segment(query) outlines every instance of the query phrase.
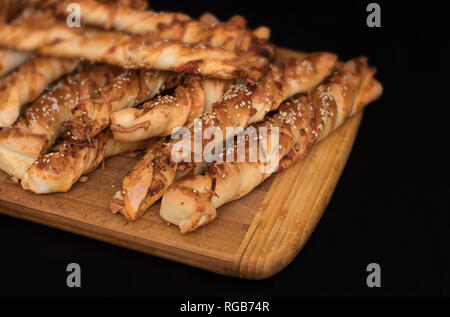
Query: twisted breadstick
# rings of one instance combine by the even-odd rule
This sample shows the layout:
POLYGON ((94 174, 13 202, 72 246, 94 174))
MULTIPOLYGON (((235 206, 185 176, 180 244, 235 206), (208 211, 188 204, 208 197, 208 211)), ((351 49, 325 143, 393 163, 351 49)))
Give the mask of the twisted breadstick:
MULTIPOLYGON (((22 64, 31 56, 31 53, 27 53, 9 50, 0 49, 0 77, 8 73, 22 64)), ((0 22, 7 22, 18 13, 20 8, 22 4, 20 0, 2 0, 0 3, 0 22)))
MULTIPOLYGON (((319 83, 323 76, 329 74, 335 61, 330 55, 312 54, 305 58, 288 60, 282 69, 273 65, 256 86, 249 84, 243 84, 243 89, 256 91, 244 97, 239 108, 244 108, 237 118, 232 118, 229 113, 223 114, 219 121, 223 129, 227 126, 246 126, 250 123, 261 121, 266 113, 277 108, 281 101, 298 92, 307 91, 312 83, 319 83)), ((115 138, 124 141, 130 141, 143 140, 154 136, 170 134, 174 128, 182 126, 188 121, 199 116, 202 110, 198 107, 192 107, 190 103, 180 102, 175 98, 152 102, 142 110, 132 109, 127 109, 113 114, 111 128, 115 138), (158 103, 164 103, 158 107, 153 106, 158 103)), ((207 113, 204 117, 206 124, 213 123, 214 113, 207 113)), ((187 94, 186 89, 180 88, 180 97, 187 94)), ((191 89, 195 90, 195 85, 191 85, 191 89)), ((237 109, 228 109, 225 111, 233 111, 237 109)), ((232 90, 229 94, 235 94, 232 90)))
MULTIPOLYGON (((334 54, 327 53, 313 53, 300 58, 287 61, 281 69, 273 65, 257 84, 243 83, 232 86, 217 103, 213 105, 212 109, 201 116, 199 120, 203 129, 212 128, 221 131, 223 136, 227 135, 226 127, 234 127, 234 133, 240 129, 244 129, 250 124, 262 120, 267 112, 277 109, 283 100, 297 93, 306 92, 317 85, 332 72, 337 58, 334 54)), ((141 160, 125 178, 123 182, 122 191, 116 193, 113 199, 111 207, 112 211, 123 213, 128 220, 134 220, 140 217, 150 205, 162 196, 177 174, 178 167, 187 168, 184 164, 179 166, 172 158, 172 148, 179 140, 172 140, 168 142, 163 142, 157 147, 151 148, 141 160)), ((192 162, 193 150, 180 159, 186 162, 192 162)), ((190 124, 186 126, 191 132, 191 136, 195 134, 196 126, 190 124)), ((202 150, 210 141, 206 139, 202 139, 202 150)), ((193 144, 190 149, 195 149, 197 145, 193 144)))
MULTIPOLYGON (((181 13, 176 13, 168 12, 158 13, 151 11, 140 11, 124 6, 120 6, 113 3, 102 3, 98 1, 88 0, 78 0, 70 1, 59 1, 55 8, 56 14, 66 16, 71 13, 68 9, 69 5, 73 4, 78 4, 80 8, 82 22, 89 25, 93 25, 108 30, 113 29, 124 32, 139 35, 143 35, 153 33, 157 33, 165 29, 170 26, 176 26, 180 27, 181 23, 190 20, 189 16, 181 13)), ((163 38, 170 39, 176 39, 170 36, 163 38)))
POLYGON ((0 86, 0 127, 9 127, 16 121, 20 114, 21 108, 26 104, 37 98, 50 83, 62 76, 74 70, 79 63, 78 60, 36 56, 20 67, 17 72, 10 75, 0 86))
POLYGON ((149 148, 146 154, 132 169, 128 175, 124 178, 121 191, 116 192, 111 201, 110 208, 113 213, 119 212, 129 220, 133 221, 141 217, 149 206, 158 200, 167 189, 173 180, 177 175, 177 164, 172 161, 169 144, 166 138, 162 138, 149 148))
MULTIPOLYGON (((116 96, 120 102, 130 102, 129 98, 134 92, 138 97, 149 94, 155 94, 166 83, 169 88, 173 83, 168 78, 167 74, 160 74, 155 77, 156 73, 143 72, 139 77, 139 81, 127 80, 129 71, 111 66, 94 66, 67 78, 34 102, 26 111, 23 118, 12 128, 0 131, 0 148, 4 144, 13 144, 14 146, 8 147, 3 156, 3 170, 21 180, 23 175, 30 166, 32 162, 38 158, 40 154, 45 154, 59 136, 66 130, 67 126, 63 122, 72 120, 74 111, 76 113, 80 110, 79 105, 85 105, 84 100, 99 100, 106 97, 113 101, 116 96), (26 146, 28 138, 38 139, 27 148, 26 146), (123 93, 126 97, 126 101, 120 98, 123 93), (19 163, 21 164, 20 169, 13 167, 19 163), (19 128, 21 133, 16 133, 19 128), (14 160, 10 159, 14 156, 14 160)), ((90 133, 97 130, 101 131, 104 127, 104 123, 100 118, 109 118, 109 113, 93 111, 94 116, 98 121, 92 121, 90 133)), ((136 76, 139 71, 132 71, 136 76)), ((72 135, 73 140, 77 138, 72 135)))
POLYGON ((13 70, 27 61, 32 55, 32 53, 28 52, 24 52, 4 49, 0 49, 0 77, 11 72, 13 70))
MULTIPOLYGON (((30 4, 39 5, 45 8, 60 1, 58 0, 48 0, 44 1, 40 0, 2 0, 0 3, 0 22, 7 22, 16 15, 25 5, 30 4)), ((56 20, 50 11, 37 10, 34 8, 27 8, 21 15, 12 22, 14 24, 27 24, 36 27, 42 27, 45 25, 50 25, 56 21, 56 20)), ((27 61, 32 55, 32 53, 28 52, 0 49, 0 77, 10 72, 27 61)), ((122 6, 127 6, 139 10, 145 10, 148 4, 146 0, 117 0, 117 3, 122 6)), ((104 0, 101 2, 114 2, 114 0, 104 0)))
POLYGON ((11 128, 5 128, 0 131, 0 168, 7 173, 20 180, 23 175, 33 162, 42 154, 46 153, 66 128, 61 123, 72 118, 72 111, 79 102, 88 98, 94 98, 98 89, 104 86, 110 76, 111 72, 116 74, 120 73, 121 69, 106 65, 104 66, 94 66, 84 69, 77 73, 68 76, 59 82, 47 92, 42 95, 31 104, 26 110, 22 118, 17 121, 11 128))
POLYGON ((111 113, 126 108, 133 107, 150 99, 164 90, 173 88, 179 82, 179 75, 173 73, 161 71, 131 70, 124 69, 116 76, 110 79, 106 85, 99 90, 95 99, 86 99, 79 103, 73 110, 73 119, 63 123, 66 127, 70 128, 74 137, 80 140, 89 140, 94 137, 107 127, 110 123, 111 113))
MULTIPOLYGON (((359 109, 363 109, 367 105, 375 100, 379 98, 382 93, 382 87, 380 83, 373 78, 373 70, 370 70, 369 74, 366 78, 362 80, 361 84, 361 88, 354 101, 353 106, 352 114, 357 113, 359 109)), ((282 157, 277 171, 279 172, 290 167, 291 166, 304 156, 304 152, 299 149, 302 145, 300 139, 300 142, 296 143, 286 155, 282 157)), ((319 136, 317 142, 319 142, 326 137, 329 133, 322 132, 319 136)), ((339 127, 342 123, 337 122, 334 126, 339 127)), ((341 120, 345 120, 345 115, 338 119, 341 120)))
MULTIPOLYGON (((63 75, 73 70, 80 62, 76 60, 62 59, 38 56, 30 59, 31 54, 27 52, 0 50, 0 72, 8 72, 19 65, 24 63, 17 72, 4 79, 0 87, 0 127, 7 127, 12 125, 19 117, 22 106, 38 97, 45 88, 52 82, 63 75)), ((31 8, 23 11, 21 15, 12 22, 13 25, 32 25, 36 27, 44 27, 55 23, 55 18, 50 11, 35 10, 31 8)))
MULTIPOLYGON (((147 9, 148 5, 148 1, 146 0, 96 0, 103 3, 117 3, 118 5, 125 6, 138 10, 143 10, 147 9)), ((29 4, 38 5, 43 8, 48 8, 54 6, 62 1, 60 0, 24 0, 29 4)), ((17 0, 12 0, 15 1, 17 0)))
POLYGON ((308 98, 304 96, 284 101, 276 113, 268 117, 261 123, 251 126, 242 134, 238 136, 237 144, 226 149, 222 155, 221 161, 226 155, 227 161, 232 157, 237 162, 238 158, 237 147, 243 145, 245 149, 245 154, 238 163, 213 163, 205 175, 187 176, 174 181, 163 196, 164 206, 161 207, 160 215, 167 222, 179 225, 181 233, 185 233, 209 222, 216 217, 216 210, 211 207, 210 196, 216 195, 214 203, 218 205, 238 198, 249 192, 266 178, 271 172, 268 159, 273 158, 272 154, 278 151, 278 155, 283 156, 302 136, 303 146, 308 147, 314 139, 314 130, 309 127, 309 123, 320 120, 320 112, 314 110, 308 102, 308 98), (232 184, 228 182, 230 175, 239 174, 241 183, 232 184), (176 195, 178 200, 172 203, 178 208, 173 208, 166 200, 176 195), (263 127, 267 129, 267 139, 262 141, 262 136, 259 129, 263 127), (183 198, 192 196, 199 195, 199 202, 195 206, 193 200, 183 198), (278 137, 277 144, 272 144, 273 137, 278 137), (248 161, 251 156, 257 159, 254 161, 248 161), (177 207, 182 204, 183 208, 177 207), (273 134, 279 131, 278 135, 273 134), (265 168, 265 172, 260 171, 265 168), (225 184, 230 186, 225 188, 225 184))
POLYGON ((190 76, 185 79, 183 83, 176 88, 174 96, 169 95, 161 96, 143 105, 143 109, 130 108, 115 112, 111 116, 111 128, 115 139, 123 141, 131 141, 144 140, 151 137, 171 134, 173 130, 196 118, 210 107, 211 103, 216 102, 223 94, 227 82, 223 80, 207 79, 202 79, 196 76, 190 76))
MULTIPOLYGON (((11 23, 15 25, 33 25, 36 27, 40 27, 54 23, 55 19, 50 13, 49 11, 45 11, 30 9, 25 9, 18 17, 14 19, 11 23)), ((32 53, 12 50, 0 49, 0 77, 10 72, 19 66, 25 63, 32 55, 32 53)), ((11 5, 23 5, 23 1, 19 1, 14 0, 5 2, 6 6, 11 5)), ((1 19, 0 17, 0 22, 6 22, 12 17, 9 13, 5 13, 6 15, 1 19)), ((0 6, 2 3, 0 1, 0 6)))
MULTIPOLYGON (((268 120, 267 124, 271 127, 279 127, 280 132, 279 141, 279 157, 285 156, 297 144, 296 152, 299 157, 303 157, 316 142, 324 138, 351 116, 358 112, 365 103, 373 100, 364 98, 364 102, 354 103, 361 93, 369 95, 374 99, 381 94, 381 85, 372 78, 376 70, 368 66, 366 58, 359 58, 347 63, 324 84, 315 89, 306 97, 302 97, 285 105, 278 114, 268 120)), ((256 162, 224 162, 212 164, 206 174, 182 178, 175 181, 163 197, 160 214, 163 219, 180 227, 181 233, 190 232, 214 219, 217 213, 216 209, 226 203, 240 198, 250 192, 276 170, 277 163, 273 169, 267 171, 261 168, 267 164, 263 157, 271 154, 266 147, 256 162)))
POLYGON ((46 141, 45 135, 30 133, 28 128, 16 126, 17 127, 5 128, 0 131, 0 169, 8 174, 12 176, 13 180, 20 179, 26 171, 40 154, 39 149, 42 149, 46 141))
POLYGON ((72 58, 84 58, 92 62, 102 62, 127 68, 139 68, 168 70, 227 79, 243 77, 247 77, 257 80, 268 65, 268 59, 249 53, 236 53, 219 48, 200 45, 187 44, 174 40, 157 40, 146 37, 136 38, 123 34, 111 32, 104 32, 79 28, 69 28, 64 24, 57 24, 48 27, 36 28, 28 26, 0 24, 0 46, 27 51, 33 50, 44 55, 72 58))
POLYGON ((39 194, 59 192, 67 192, 80 177, 89 173, 96 169, 106 158, 117 155, 133 151, 144 146, 145 142, 122 142, 114 140, 112 134, 109 130, 105 130, 94 138, 90 143, 67 140, 60 145, 58 151, 49 153, 42 156, 34 162, 24 175, 21 182, 22 188, 33 192, 39 194))
MULTIPOLYGON (((154 136, 170 134, 175 128, 184 125, 186 122, 198 117, 201 113, 209 111, 212 103, 218 100, 223 93, 225 85, 224 80, 212 79, 207 79, 201 80, 192 78, 186 83, 178 87, 175 93, 175 99, 170 96, 165 96, 144 105, 142 109, 128 109, 116 112, 112 116, 112 122, 111 126, 115 139, 125 141, 143 140, 154 136), (197 96, 204 93, 205 95, 204 109, 200 106, 195 107, 195 101, 189 102, 188 96, 197 96)), ((199 18, 200 22, 207 24, 211 27, 215 26, 221 23, 215 16, 210 13, 205 13, 199 18)), ((241 16, 235 15, 226 24, 241 28, 246 28, 246 20, 241 16)), ((270 31, 264 35, 269 37, 270 31)), ((198 104, 204 104, 201 100, 198 104)))
POLYGON ((151 34, 163 39, 174 40, 178 40, 188 43, 203 43, 211 46, 224 48, 228 50, 245 52, 252 51, 267 57, 274 57, 274 50, 272 46, 264 41, 260 41, 248 30, 240 24, 236 24, 236 20, 229 24, 222 24, 210 25, 194 20, 183 14, 177 13, 157 13, 150 11, 141 12, 132 9, 111 4, 104 4, 91 0, 67 0, 60 3, 57 7, 57 14, 68 15, 67 6, 71 3, 76 3, 80 5, 82 18, 83 23, 100 27, 107 29, 112 29, 138 35, 151 34))

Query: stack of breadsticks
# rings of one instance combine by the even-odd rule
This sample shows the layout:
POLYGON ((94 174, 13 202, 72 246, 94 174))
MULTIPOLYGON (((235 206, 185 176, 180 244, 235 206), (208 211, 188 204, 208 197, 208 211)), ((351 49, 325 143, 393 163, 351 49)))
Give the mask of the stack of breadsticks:
POLYGON ((265 26, 250 31, 244 18, 236 15, 224 23, 208 12, 197 20, 181 13, 158 13, 146 10, 146 2, 139 0, 98 1, 91 0, 45 1, 23 0, 20 7, 15 1, 0 0, 0 133, 0 169, 8 174, 25 189, 38 194, 68 191, 78 181, 102 164, 107 157, 140 150, 145 153, 123 180, 122 188, 112 198, 110 207, 112 212, 121 214, 131 221, 138 220, 153 203, 162 198, 160 214, 165 221, 178 225, 182 233, 191 231, 215 219, 217 207, 246 195, 273 173, 287 168, 306 155, 312 147, 381 94, 383 88, 373 77, 376 71, 361 57, 342 64, 334 54, 321 52, 307 54, 275 64, 275 49, 269 42, 270 30, 265 26), (226 137, 193 140, 199 127, 226 137), (198 150, 213 145, 215 151, 212 160, 196 159, 198 150), (69 27, 67 23, 76 5, 79 9, 81 27, 69 27), (189 134, 189 151, 179 151, 179 131, 189 134), (276 137, 276 142, 253 145, 252 139, 258 140, 276 137), (237 159, 237 147, 243 148, 244 159, 237 159), (267 158, 275 154, 276 159, 269 164, 267 158), (238 142, 228 147, 229 140, 238 142))

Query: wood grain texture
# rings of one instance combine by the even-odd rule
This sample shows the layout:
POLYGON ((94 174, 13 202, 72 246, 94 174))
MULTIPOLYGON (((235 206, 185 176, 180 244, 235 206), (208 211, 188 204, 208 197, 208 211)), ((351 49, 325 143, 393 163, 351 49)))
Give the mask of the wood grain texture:
MULTIPOLYGON (((6 174, 0 172, 0 213, 64 230, 123 247, 226 275, 250 279, 261 279, 269 277, 280 271, 296 256, 311 234, 327 206, 352 147, 362 117, 359 113, 321 143, 304 159, 289 169, 272 176, 247 196, 219 208, 219 216, 212 223, 186 235, 181 235, 177 227, 167 225, 158 215, 159 203, 153 205, 139 221, 129 223, 120 215, 113 215, 109 210, 109 202, 115 191, 120 188, 122 179, 138 159, 120 156, 107 159, 106 170, 99 169, 89 175, 89 182, 77 183, 68 193, 39 195, 24 191, 10 180, 6 174)), ((280 60, 300 53, 278 49, 280 60)))

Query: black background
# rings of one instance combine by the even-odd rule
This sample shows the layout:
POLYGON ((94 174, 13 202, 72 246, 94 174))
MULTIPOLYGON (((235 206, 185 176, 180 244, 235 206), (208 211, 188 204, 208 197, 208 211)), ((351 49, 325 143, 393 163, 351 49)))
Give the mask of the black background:
POLYGON ((276 276, 262 281, 247 281, 222 276, 45 227, 0 215, 0 295, 7 296, 244 296, 286 297, 313 296, 450 296, 450 219, 447 199, 450 195, 448 171, 448 72, 449 41, 446 30, 450 25, 442 2, 381 2, 381 28, 368 28, 366 22, 368 1, 274 1, 257 3, 244 1, 184 1, 174 2, 153 0, 150 7, 156 10, 183 11, 195 17, 208 10, 225 20, 237 12, 247 17, 252 27, 267 25, 272 29, 272 41, 277 45, 305 51, 327 50, 337 53, 342 60, 365 54, 378 69, 377 78, 384 84, 384 96, 367 108, 352 152, 333 197, 323 217, 307 244, 289 266, 276 276), (65 267, 73 261, 82 266, 82 288, 67 289, 65 267), (382 287, 375 289, 366 287, 366 266, 372 262, 380 263, 382 272, 382 287))

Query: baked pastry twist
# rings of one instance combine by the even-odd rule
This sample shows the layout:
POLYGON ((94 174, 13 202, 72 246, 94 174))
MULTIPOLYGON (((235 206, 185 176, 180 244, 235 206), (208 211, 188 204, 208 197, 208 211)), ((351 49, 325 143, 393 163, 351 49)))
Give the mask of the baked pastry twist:
POLYGON ((95 98, 83 100, 72 110, 73 114, 73 118, 63 123, 66 127, 70 128, 74 137, 80 140, 90 140, 102 131, 110 124, 111 114, 116 111, 126 108, 133 107, 148 100, 163 91, 172 88, 178 84, 180 76, 178 74, 162 71, 132 70, 122 69, 118 75, 110 74, 114 78, 110 78, 105 86, 98 91, 95 98))
MULTIPOLYGON (((148 6, 148 1, 146 0, 96 0, 102 3, 115 3, 122 6, 126 6, 137 10, 146 10, 148 6)), ((23 0, 29 4, 37 5, 41 6, 39 7, 48 8, 54 6, 61 2, 61 0, 23 0)))
POLYGON ((57 7, 56 11, 60 14, 65 15, 69 14, 66 7, 71 3, 78 3, 81 9, 82 21, 88 25, 92 25, 106 29, 113 29, 133 34, 142 35, 151 34, 159 38, 171 40, 178 40, 187 43, 201 43, 215 47, 220 47, 228 50, 245 52, 250 51, 257 53, 270 58, 274 56, 274 51, 273 46, 264 41, 261 41, 248 30, 235 20, 232 23, 209 25, 193 19, 183 14, 170 12, 156 13, 152 11, 137 11, 123 6, 119 6, 112 4, 105 4, 92 0, 67 0, 61 2, 57 7))
POLYGON ((121 69, 107 65, 92 66, 70 75, 63 79, 33 102, 25 111, 24 115, 10 128, 5 128, 0 131, 0 169, 20 180, 24 173, 39 156, 46 153, 51 147, 59 136, 67 129, 61 123, 72 118, 72 111, 82 100, 95 97, 97 90, 105 85, 109 77, 108 73, 120 73, 121 69))
MULTIPOLYGON (((32 52, 27 52, 12 50, 0 49, 0 77, 10 72, 27 61, 32 56, 32 52)), ((49 11, 44 11, 32 9, 26 9, 10 23, 17 25, 33 25, 36 27, 40 27, 54 23, 55 19, 50 13, 49 11)), ((10 5, 23 5, 25 1, 13 0, 11 1, 5 0, 0 3, 0 8, 2 4, 7 6, 10 5)), ((4 17, 0 18, 0 22, 6 22, 14 16, 7 12, 6 13, 0 9, 0 12, 4 12, 4 17)))
MULTIPOLYGON (((373 68, 369 73, 369 74, 366 78, 362 80, 360 90, 357 95, 355 100, 353 102, 353 107, 352 114, 357 113, 359 109, 363 109, 367 105, 375 100, 379 98, 382 93, 383 88, 379 82, 373 78, 373 68)), ((277 172, 281 171, 288 168, 294 164, 306 154, 300 150, 301 145, 302 146, 301 141, 296 143, 286 155, 282 157, 277 172)), ((319 142, 326 137, 329 133, 324 132, 320 134, 317 140, 319 142)), ((340 126, 343 122, 338 122, 334 124, 336 127, 340 126)), ((343 116, 338 120, 346 120, 345 116, 343 116)))
POLYGON ((79 63, 79 60, 68 59, 64 59, 49 57, 36 56, 28 61, 18 69, 18 71, 10 75, 4 80, 0 86, 0 127, 9 127, 16 121, 20 114, 22 107, 39 96, 50 83, 64 75, 74 70, 79 63))
POLYGON ((188 44, 173 40, 152 39, 147 36, 136 38, 116 32, 105 32, 93 30, 87 30, 80 28, 70 28, 63 24, 56 24, 52 26, 37 28, 28 26, 0 24, 0 46, 27 51, 35 51, 43 55, 71 58, 83 58, 92 62, 101 62, 128 68, 138 68, 166 70, 227 79, 246 77, 257 80, 266 69, 268 62, 266 58, 249 53, 237 53, 201 44, 188 44))
POLYGON ((180 171, 177 170, 177 164, 171 160, 171 156, 168 138, 161 138, 154 143, 147 151, 146 155, 136 164, 124 179, 122 185, 122 190, 116 192, 111 201, 110 208, 113 213, 119 212, 129 220, 132 221, 136 220, 142 216, 148 207, 158 200, 167 189, 180 171))
MULTIPOLYGON (((31 55, 30 53, 26 53, 9 50, 0 49, 0 77, 8 73, 13 70, 17 67, 25 62, 31 55)), ((0 22, 7 22, 16 15, 19 11, 22 5, 22 1, 16 0, 2 0, 0 3, 0 22)))
MULTIPOLYGON (((19 123, 18 121, 13 127, 4 129, 0 131, 0 169, 13 176, 14 180, 20 178, 39 155, 41 150, 45 147, 46 141, 46 136, 41 134, 34 133, 26 124, 26 118, 19 123)), ((38 10, 32 9, 26 9, 11 23, 14 25, 34 25, 34 27, 46 27, 55 23, 55 17, 48 11, 38 10)), ((0 57, 4 57, 4 60, 0 60, 0 65, 5 65, 2 69, 8 71, 23 63, 30 58, 32 54, 28 53, 22 53, 18 51, 10 51, 2 50, 0 57), (8 63, 2 64, 4 61, 8 61, 8 63)), ((45 101, 42 98, 35 102, 34 108, 44 107, 49 108, 54 104, 53 99, 45 101), (40 106, 36 105, 39 101, 40 106)), ((68 94, 62 90, 60 96, 68 94)), ((32 111, 27 113, 34 113, 32 111)))
POLYGON ((58 146, 58 150, 44 155, 34 162, 24 175, 21 181, 22 188, 40 194, 59 192, 67 192, 80 177, 89 173, 96 169, 105 159, 109 157, 134 151, 145 146, 145 142, 122 142, 115 140, 109 130, 105 130, 94 138, 89 142, 78 142, 71 139, 65 141, 58 146))
POLYGON ((170 95, 159 96, 155 99, 144 104, 142 109, 130 108, 115 112, 111 115, 111 128, 115 139, 123 141, 133 141, 144 140, 156 136, 170 135, 175 129, 184 125, 187 121, 191 121, 199 116, 223 95, 227 82, 228 81, 216 79, 203 79, 197 76, 189 76, 185 78, 184 82, 175 89, 174 96, 170 95))
POLYGON ((9 73, 27 61, 32 55, 32 53, 5 49, 0 49, 0 77, 4 75, 9 73))
MULTIPOLYGON (((67 10, 68 6, 74 3, 79 5, 81 10, 81 18, 84 24, 96 26, 108 30, 115 29, 115 30, 137 35, 154 34, 166 29, 171 25, 180 27, 181 22, 190 21, 190 17, 181 13, 166 12, 158 13, 151 11, 140 11, 132 8, 111 3, 102 3, 98 1, 90 0, 76 0, 72 1, 59 1, 55 8, 56 15, 68 16, 71 12, 67 10)), ((172 36, 171 38, 169 33, 166 39, 176 39, 172 36)))
MULTIPOLYGON (((239 86, 244 91, 255 91, 242 99, 238 117, 233 118, 228 111, 234 112, 238 109, 226 109, 227 113, 223 113, 219 120, 224 132, 226 126, 243 126, 262 120, 266 113, 277 108, 281 101, 295 93, 306 90, 311 87, 311 83, 319 83, 324 74, 328 74, 331 70, 330 66, 334 65, 335 60, 330 55, 312 54, 305 58, 289 60, 280 68, 272 64, 268 71, 256 86, 252 84, 244 83, 239 86), (306 88, 301 85, 306 84, 306 88)), ((134 109, 127 109, 113 114, 111 129, 118 140, 129 141, 143 140, 154 136, 171 134, 174 129, 183 125, 188 121, 198 117, 203 111, 203 106, 194 106, 202 103, 189 100, 199 95, 202 90, 199 84, 194 84, 191 79, 190 87, 180 86, 177 90, 178 94, 175 98, 171 97, 163 98, 147 104, 142 110, 134 109)), ((215 124, 213 118, 216 114, 207 112, 204 117, 206 124, 215 124)), ((232 95, 236 92, 232 90, 227 94, 232 95)), ((217 113, 218 109, 213 111, 217 113)))
MULTIPOLYGON (((313 53, 300 58, 292 59, 287 61, 282 68, 272 65, 270 69, 258 83, 242 83, 234 85, 226 92, 219 102, 213 105, 212 109, 201 116, 200 120, 202 129, 213 128, 221 131, 223 135, 229 137, 227 133, 227 127, 235 128, 233 132, 238 133, 252 123, 262 121, 267 112, 277 109, 283 100, 297 93, 305 93, 317 85, 333 71, 337 57, 329 53, 313 53)), ((140 217, 145 211, 150 206, 164 194, 164 192, 173 181, 178 172, 185 172, 178 169, 192 168, 198 164, 179 164, 172 159, 172 148, 179 140, 159 141, 156 147, 149 149, 145 155, 125 178, 123 182, 122 190, 116 193, 112 201, 111 207, 112 211, 124 214, 127 219, 134 220, 140 217)), ((180 160, 186 162, 196 161, 194 151, 185 154, 180 160)), ((190 131, 193 136, 199 127, 191 123, 186 126, 190 131)), ((202 148, 204 148, 210 140, 202 139, 202 148)), ((191 149, 195 150, 196 146, 193 139, 191 149)))
MULTIPOLYGON (((380 84, 373 79, 375 69, 368 66, 366 58, 358 58, 345 64, 322 85, 315 89, 306 96, 299 97, 284 104, 277 114, 267 119, 264 125, 268 125, 272 132, 274 127, 278 127, 280 132, 279 139, 279 158, 288 154, 293 147, 298 157, 306 155, 315 143, 324 138, 343 123, 350 116, 354 115, 367 103, 380 96, 382 89, 380 84), (361 98, 359 102, 355 102, 362 93, 371 98, 361 98)), ((181 233, 189 232, 208 223, 216 217, 216 209, 225 203, 238 199, 247 194, 277 170, 277 164, 271 164, 271 169, 265 169, 267 162, 265 158, 270 156, 273 150, 259 144, 257 161, 229 162, 212 163, 205 175, 190 176, 181 178, 174 182, 164 196, 161 205, 160 214, 163 219, 179 226, 181 233)), ((255 149, 247 147, 247 153, 255 149)))

